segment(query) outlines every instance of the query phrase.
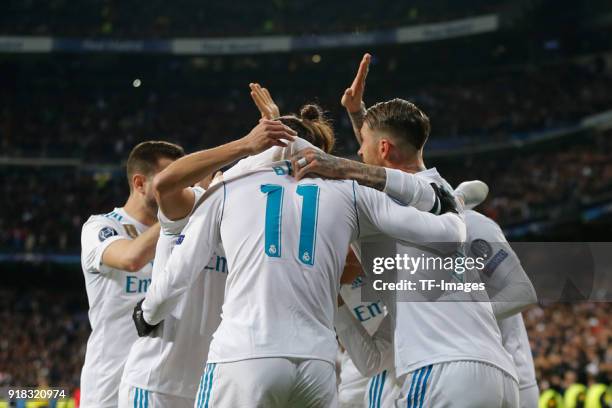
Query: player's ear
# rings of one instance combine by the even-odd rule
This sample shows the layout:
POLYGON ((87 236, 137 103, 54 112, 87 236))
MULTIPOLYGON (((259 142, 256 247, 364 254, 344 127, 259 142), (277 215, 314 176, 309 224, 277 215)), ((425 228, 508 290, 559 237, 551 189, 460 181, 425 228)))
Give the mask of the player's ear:
POLYGON ((382 138, 381 138, 379 142, 379 154, 382 159, 387 160, 388 160, 391 154, 392 146, 392 145, 388 139, 382 138))
POLYGON ((146 176, 145 176, 141 174, 137 173, 132 176, 132 184, 134 191, 136 191, 142 194, 145 194, 145 188, 146 176))

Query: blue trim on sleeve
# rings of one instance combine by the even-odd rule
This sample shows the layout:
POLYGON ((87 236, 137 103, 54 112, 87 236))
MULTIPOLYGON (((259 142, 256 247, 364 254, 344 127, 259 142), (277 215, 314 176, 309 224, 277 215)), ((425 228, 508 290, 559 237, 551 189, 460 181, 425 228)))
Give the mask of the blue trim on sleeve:
POLYGON ((221 223, 223 219, 225 203, 226 199, 226 184, 223 180, 223 195, 224 193, 223 200, 222 209, 221 218, 219 222, 220 223, 221 223))
POLYGON ((358 211, 357 206, 356 197, 356 193, 355 182, 353 179, 352 183, 353 191, 353 202, 357 220, 358 235, 357 236, 359 239, 360 235, 360 223, 358 211))

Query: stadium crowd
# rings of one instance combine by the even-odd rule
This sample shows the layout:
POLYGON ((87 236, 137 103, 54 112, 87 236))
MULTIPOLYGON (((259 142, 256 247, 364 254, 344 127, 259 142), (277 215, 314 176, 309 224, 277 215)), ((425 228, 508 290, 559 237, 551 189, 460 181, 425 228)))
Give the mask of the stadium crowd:
POLYGON ((277 0, 265 3, 210 1, 204 3, 191 0, 182 2, 180 7, 169 7, 162 1, 150 1, 145 8, 138 2, 87 1, 76 4, 63 0, 45 2, 10 0, 4 6, 4 11, 0 17, 1 34, 73 36, 151 38, 193 36, 224 36, 231 32, 236 35, 305 34, 343 32, 352 32, 358 30, 393 28, 397 26, 450 20, 499 10, 509 2, 504 0, 491 1, 470 0, 459 6, 451 0, 439 1, 434 4, 423 0, 407 3, 386 0, 375 5, 364 0, 353 1, 350 7, 352 19, 348 20, 337 17, 347 12, 347 6, 340 2, 335 3, 319 0, 299 1, 277 0), (304 15, 316 13, 317 19, 305 19, 304 15))
POLYGON ((536 370, 536 375, 540 380, 540 389, 553 388, 561 392, 576 382, 589 386, 597 382, 609 385, 612 380, 612 324, 612 303, 578 303, 576 304, 557 304, 547 307, 535 307, 524 313, 525 321, 528 332, 536 370))
POLYGON ((51 293, 47 290, 27 291, 8 290, 3 288, 0 294, 0 316, 3 322, 2 338, 0 340, 0 387, 12 385, 24 387, 44 386, 59 387, 70 390, 78 387, 87 338, 90 330, 86 310, 86 302, 83 293, 73 293, 65 291, 61 293, 51 293))
MULTIPOLYGON (((116 162, 124 158, 131 147, 139 141, 154 138, 164 138, 180 143, 188 150, 225 142, 246 134, 258 117, 248 94, 247 82, 268 66, 255 66, 240 75, 244 83, 213 71, 191 72, 186 61, 173 69, 159 63, 158 79, 171 83, 184 75, 216 76, 218 82, 187 90, 178 80, 177 87, 160 88, 154 79, 137 89, 124 82, 120 87, 109 79, 109 83, 89 89, 89 82, 78 68, 48 74, 53 81, 34 87, 26 95, 17 87, 0 90, 0 144, 2 151, 11 156, 76 157, 88 162, 116 162)), ((459 142, 467 142, 478 145, 484 142, 507 141, 517 134, 556 128, 573 124, 587 115, 612 108, 612 95, 606 90, 612 88, 612 76, 603 58, 588 64, 565 64, 496 72, 495 78, 479 77, 457 81, 436 81, 415 83, 403 78, 392 61, 374 67, 365 100, 370 103, 396 96, 414 101, 430 116, 432 123, 430 146, 451 148, 459 142), (388 81, 385 76, 392 76, 398 80, 388 81)), ((303 66, 304 73, 299 71, 294 75, 301 80, 292 85, 275 81, 269 85, 283 110, 290 111, 299 107, 305 101, 316 100, 330 112, 335 124, 340 154, 353 154, 357 151, 349 121, 338 104, 343 85, 352 74, 352 69, 334 73, 334 86, 327 86, 326 72, 318 70, 309 73, 303 66)))

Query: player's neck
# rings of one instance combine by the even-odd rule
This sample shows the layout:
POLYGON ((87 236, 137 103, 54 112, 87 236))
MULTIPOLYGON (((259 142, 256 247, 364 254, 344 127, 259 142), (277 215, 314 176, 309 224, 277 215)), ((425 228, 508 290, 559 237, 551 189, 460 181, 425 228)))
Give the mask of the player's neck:
POLYGON ((143 224, 149 226, 153 225, 157 220, 156 214, 155 214, 149 209, 141 198, 134 195, 135 194, 130 194, 128 199, 123 208, 126 213, 133 218, 143 224))
POLYGON ((392 168, 403 171, 409 173, 416 173, 427 169, 421 155, 417 155, 410 158, 401 160, 393 161, 386 161, 384 167, 392 168))

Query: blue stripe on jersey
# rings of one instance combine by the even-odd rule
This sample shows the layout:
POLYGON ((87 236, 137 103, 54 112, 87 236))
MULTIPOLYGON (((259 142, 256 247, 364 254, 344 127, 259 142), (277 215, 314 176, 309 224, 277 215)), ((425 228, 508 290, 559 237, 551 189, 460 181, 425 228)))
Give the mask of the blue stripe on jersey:
POLYGON ((421 369, 417 370, 418 371, 413 372, 412 377, 411 384, 407 397, 407 408, 412 408, 412 395, 417 377, 421 369))
POLYGON ((353 202, 356 215, 357 223, 358 234, 357 237, 361 236, 360 235, 360 227, 359 216, 357 206, 356 197, 355 182, 354 180, 352 185, 353 189, 353 202))
POLYGON ((375 377, 371 379, 370 378, 370 383, 369 390, 368 394, 369 408, 371 408, 373 397, 373 389, 374 385, 375 377))
POLYGON ((377 386, 379 379, 379 375, 375 375, 371 380, 370 386, 369 401, 369 408, 373 408, 376 397, 377 386))
POLYGON ((221 223, 223 219, 225 203, 226 199, 226 184, 223 180, 223 195, 224 193, 222 208, 221 217, 219 223, 221 223))
POLYGON ((419 399, 419 395, 420 389, 422 382, 423 376, 427 368, 428 367, 423 367, 419 370, 419 374, 416 383, 414 393, 411 404, 410 405, 411 408, 416 408, 417 406, 417 402, 419 399))
POLYGON ((204 408, 208 408, 209 406, 210 399, 213 382, 213 380, 214 372, 216 367, 216 363, 212 363, 212 366, 210 371, 206 394, 205 397, 205 403, 204 408))
POLYGON ((382 395, 386 378, 387 371, 385 370, 380 374, 381 378, 376 404, 376 408, 381 408, 382 395))
POLYGON ((139 408, 138 405, 139 390, 137 387, 135 390, 134 401, 133 408, 139 408))
POLYGON ((427 381, 431 373, 433 365, 429 365, 421 386, 422 389, 419 404, 419 408, 423 407, 424 398, 427 387, 427 381))
POLYGON ((201 378, 200 384, 198 390, 197 400, 196 407, 200 408, 205 390, 206 379, 208 374, 209 369, 209 365, 207 364, 206 363, 204 371, 201 378))

